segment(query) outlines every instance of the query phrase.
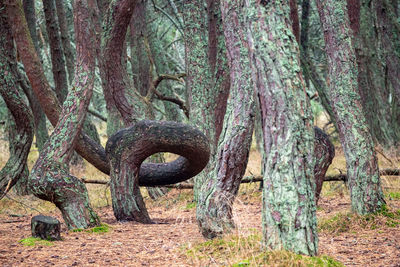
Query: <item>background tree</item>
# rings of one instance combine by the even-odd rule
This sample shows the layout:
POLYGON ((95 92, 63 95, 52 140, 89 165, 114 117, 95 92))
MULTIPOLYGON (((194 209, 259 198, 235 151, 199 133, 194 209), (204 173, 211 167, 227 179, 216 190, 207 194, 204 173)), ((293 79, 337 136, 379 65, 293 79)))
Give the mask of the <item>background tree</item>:
POLYGON ((351 200, 352 204, 352 210, 360 214, 365 214, 379 211, 384 204, 383 196, 380 183, 379 171, 372 138, 362 111, 361 101, 358 92, 356 59, 351 37, 349 19, 347 15, 346 2, 342 1, 330 2, 317 0, 317 4, 324 33, 329 65, 329 82, 330 86, 329 95, 337 123, 340 139, 345 153, 351 200))

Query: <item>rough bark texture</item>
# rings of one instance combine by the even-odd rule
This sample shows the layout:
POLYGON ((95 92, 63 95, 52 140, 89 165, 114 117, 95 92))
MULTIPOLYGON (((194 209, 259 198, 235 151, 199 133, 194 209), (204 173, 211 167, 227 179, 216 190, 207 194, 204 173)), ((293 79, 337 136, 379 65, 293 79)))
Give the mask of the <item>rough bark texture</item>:
MULTIPOLYGON (((29 86, 27 95, 30 100, 30 105, 33 113, 34 119, 35 131, 36 141, 36 145, 39 151, 41 151, 45 143, 49 136, 47 130, 46 121, 46 117, 40 105, 38 100, 31 90, 33 89, 29 86)), ((25 17, 28 25, 30 34, 37 54, 40 55, 40 51, 38 37, 36 29, 35 0, 27 0, 23 1, 23 5, 25 17)))
POLYGON ((188 98, 187 102, 190 107, 190 122, 204 132, 210 141, 211 157, 209 163, 203 172, 195 178, 194 198, 197 200, 202 192, 201 187, 207 183, 207 175, 214 169, 216 160, 216 149, 218 142, 218 137, 222 128, 223 119, 225 112, 227 98, 229 94, 228 71, 223 33, 221 19, 220 5, 219 1, 206 1, 186 0, 183 11, 185 42, 186 66, 187 77, 186 82, 188 98))
POLYGON ((107 12, 105 25, 102 38, 102 57, 101 68, 104 94, 109 115, 108 121, 113 123, 112 130, 107 132, 110 134, 123 127, 117 122, 122 119, 124 125, 129 126, 136 122, 143 117, 145 109, 140 97, 136 92, 132 92, 130 100, 127 96, 128 88, 131 86, 128 79, 125 66, 122 62, 126 59, 123 57, 124 51, 125 38, 135 5, 135 0, 113 0, 107 12), (115 117, 111 118, 110 115, 115 117))
POLYGON ((216 151, 216 163, 214 167, 207 175, 207 181, 202 188, 198 198, 197 210, 196 215, 203 236, 209 238, 213 238, 229 231, 234 227, 234 222, 232 216, 232 205, 238 191, 240 183, 246 169, 253 131, 254 121, 254 89, 251 74, 248 51, 246 43, 247 33, 244 27, 244 13, 240 1, 221 1, 221 8, 230 74, 230 82, 231 86, 230 90, 231 96, 228 102, 222 132, 219 137, 219 142, 216 151))
POLYGON ((355 54, 352 44, 349 20, 347 15, 346 2, 343 0, 333 2, 316 0, 322 26, 323 27, 329 66, 329 82, 330 86, 329 95, 333 108, 339 132, 339 136, 345 153, 350 192, 352 204, 352 210, 360 214, 365 214, 379 211, 384 204, 383 194, 381 189, 379 171, 373 141, 367 125, 366 120, 362 112, 361 100, 358 93, 357 74, 357 68, 355 54))
POLYGON ((107 143, 106 149, 108 158, 111 166, 111 190, 114 214, 118 220, 127 221, 133 220, 145 223, 151 222, 139 190, 139 185, 152 186, 176 183, 186 180, 196 175, 204 168, 208 161, 209 157, 209 147, 207 138, 199 131, 192 127, 182 124, 171 122, 142 121, 128 128, 119 131, 111 137, 107 143), (168 163, 141 163, 148 157, 159 152, 171 152, 182 156, 175 161, 168 163))
POLYGON ((14 46, 10 27, 7 21, 7 17, 3 2, 0 2, 0 31, 0 93, 12 115, 15 125, 13 125, 13 135, 9 137, 10 147, 10 157, 5 165, 0 172, 0 200, 22 176, 26 175, 27 165, 27 158, 33 139, 33 117, 29 108, 24 102, 18 90, 18 86, 14 81, 18 79, 16 76, 16 59, 14 46))
MULTIPOLYGON (((61 107, 56 96, 45 77, 41 63, 36 53, 31 39, 29 33, 26 21, 24 17, 20 1, 16 0, 8 0, 5 2, 8 18, 13 34, 14 39, 17 45, 19 55, 22 60, 27 75, 33 90, 38 99, 43 110, 46 113, 47 117, 54 126, 57 124, 61 111, 61 107)), ((105 174, 109 174, 109 165, 106 159, 104 148, 100 145, 92 140, 86 134, 81 134, 78 139, 76 148, 77 152, 105 174)))
POLYGON ((87 108, 90 102, 94 82, 95 52, 93 46, 89 45, 93 42, 95 37, 88 7, 87 1, 83 0, 76 0, 74 6, 74 21, 77 56, 73 85, 64 103, 60 118, 53 132, 33 168, 29 182, 29 187, 36 197, 53 202, 60 210, 66 223, 68 228, 86 228, 98 225, 100 222, 99 218, 90 206, 87 190, 83 182, 77 178, 68 173, 68 164, 85 117, 87 108))
POLYGON ((362 108, 371 133, 374 139, 380 144, 388 148, 398 141, 398 137, 392 124, 389 99, 389 95, 387 92, 385 75, 386 69, 386 64, 381 64, 384 62, 381 43, 381 38, 379 35, 377 18, 376 13, 376 6, 379 1, 357 0, 347 0, 350 23, 354 38, 353 41, 354 49, 357 61, 358 71, 358 91, 361 97, 362 108))
POLYGON ((290 23, 290 10, 288 1, 255 1, 246 4, 250 37, 248 38, 252 67, 254 71, 254 82, 258 87, 258 93, 262 114, 264 145, 266 156, 264 160, 263 195, 263 205, 262 218, 264 243, 267 248, 278 250, 285 249, 308 255, 317 255, 318 238, 316 228, 316 214, 312 181, 313 177, 314 157, 313 158, 314 139, 310 109, 300 71, 299 50, 290 23))
POLYGON ((57 19, 57 15, 55 5, 55 0, 43 0, 43 4, 46 21, 46 26, 47 32, 49 39, 50 50, 52 65, 52 70, 54 81, 55 87, 55 91, 60 102, 63 103, 68 93, 68 86, 67 73, 65 68, 65 64, 64 53, 62 45, 59 25, 57 19))
POLYGON ((335 155, 335 150, 334 146, 329 139, 326 133, 325 133, 320 129, 318 127, 314 127, 315 140, 314 143, 314 156, 316 160, 314 168, 314 175, 316 187, 315 188, 315 201, 317 206, 318 202, 322 188, 323 183, 324 181, 325 175, 335 155))

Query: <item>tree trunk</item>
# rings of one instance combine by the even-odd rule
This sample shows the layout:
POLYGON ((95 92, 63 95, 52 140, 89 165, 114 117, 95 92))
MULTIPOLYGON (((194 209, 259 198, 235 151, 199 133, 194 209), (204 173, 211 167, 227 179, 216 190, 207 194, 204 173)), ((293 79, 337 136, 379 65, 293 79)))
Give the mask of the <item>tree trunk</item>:
POLYGON ((349 20, 347 14, 346 1, 342 0, 333 2, 317 0, 317 5, 324 34, 329 65, 329 76, 330 86, 329 95, 333 108, 338 127, 340 139, 345 153, 351 200, 353 211, 362 214, 366 214, 379 211, 385 203, 381 189, 379 171, 374 147, 374 143, 368 128, 362 111, 361 100, 358 92, 356 59, 351 37, 349 20))
POLYGON ((354 38, 353 42, 358 68, 358 90, 361 97, 361 102, 364 114, 373 138, 382 146, 389 147, 396 143, 399 138, 396 134, 392 125, 391 118, 390 105, 388 101, 389 96, 387 92, 385 76, 386 69, 382 55, 381 39, 377 28, 376 1, 372 2, 367 0, 347 0, 350 23, 354 38))
POLYGON ((33 139, 33 117, 29 108, 24 102, 14 81, 18 79, 16 75, 16 58, 12 35, 7 19, 7 15, 4 6, 3 2, 0 2, 0 31, 0 93, 12 115, 15 125, 12 125, 13 129, 13 135, 9 137, 10 149, 10 156, 7 162, 0 172, 0 199, 4 196, 21 177, 26 176, 27 164, 27 159, 33 139))
POLYGON ((59 25, 57 19, 57 15, 55 7, 55 0, 43 0, 43 4, 46 21, 46 25, 47 33, 49 38, 50 50, 52 65, 52 70, 54 81, 55 87, 55 91, 60 102, 63 103, 68 93, 68 85, 67 74, 65 68, 65 62, 63 49, 61 41, 60 30, 59 25))
POLYGON ((204 132, 210 141, 211 158, 208 165, 202 173, 195 178, 194 196, 197 201, 202 191, 202 186, 206 184, 208 176, 214 168, 216 163, 215 158, 218 141, 218 137, 222 129, 222 125, 226 107, 226 103, 229 92, 229 88, 225 46, 223 36, 219 1, 201 1, 187 0, 183 9, 185 42, 186 69, 187 76, 186 83, 188 98, 187 102, 190 108, 190 122, 204 132))
POLYGON ((317 255, 318 238, 316 228, 316 213, 313 188, 313 175, 314 159, 313 155, 314 139, 310 109, 300 71, 299 52, 296 40, 291 28, 289 3, 285 1, 252 1, 245 7, 247 18, 249 39, 248 40, 254 83, 258 85, 258 93, 262 114, 264 145, 266 156, 264 160, 263 193, 263 205, 262 218, 264 243, 267 248, 278 250, 285 249, 298 253, 309 255, 317 255))
MULTIPOLYGON (((53 202, 61 211, 68 228, 86 228, 98 225, 100 221, 98 217, 91 207, 89 201, 87 190, 83 182, 77 178, 68 173, 68 163, 74 150, 74 147, 85 118, 87 108, 90 102, 94 82, 95 56, 95 52, 91 45, 94 41, 95 37, 88 6, 87 1, 83 0, 76 0, 74 10, 75 13, 74 20, 77 55, 74 80, 73 86, 68 94, 63 106, 60 118, 50 138, 35 164, 33 168, 29 182, 29 187, 36 197, 53 202)), ((9 8, 13 7, 10 3, 9 8)))
POLYGON ((66 66, 68 74, 68 80, 69 84, 71 84, 74 76, 74 64, 75 62, 74 53, 73 49, 71 45, 70 36, 68 30, 68 23, 66 19, 66 17, 64 5, 63 1, 58 1, 56 0, 55 2, 58 20, 58 25, 59 25, 61 41, 66 63, 66 66))
POLYGON ((207 181, 198 194, 197 219, 203 236, 209 238, 213 238, 229 231, 234 227, 234 222, 232 216, 232 206, 238 191, 240 183, 246 169, 253 131, 254 121, 254 86, 252 82, 249 61, 248 51, 245 44, 247 33, 244 29, 244 14, 240 3, 234 3, 227 1, 222 1, 221 8, 228 59, 230 71, 231 97, 228 101, 222 132, 219 138, 219 142, 216 151, 216 162, 212 169, 207 175, 207 181))
MULTIPOLYGON (((36 141, 36 145, 39 151, 41 151, 43 147, 49 136, 47 130, 46 121, 46 117, 36 97, 33 93, 31 87, 27 88, 29 91, 27 95, 30 100, 30 103, 34 118, 35 131, 36 141)), ((36 52, 40 56, 41 52, 40 51, 39 43, 36 29, 35 0, 25 0, 23 2, 24 12, 28 25, 29 30, 36 52)))
POLYGON ((194 176, 202 170, 208 162, 209 156, 209 147, 207 138, 199 131, 189 126, 172 122, 141 121, 130 127, 122 130, 118 132, 109 139, 106 147, 107 155, 110 161, 111 169, 111 191, 113 202, 113 209, 117 220, 126 221, 134 220, 143 223, 149 223, 151 222, 139 190, 139 184, 148 186, 175 183, 182 181, 194 176), (172 162, 163 164, 151 163, 145 163, 147 168, 141 167, 143 161, 148 157, 158 152, 165 152, 167 151, 183 156, 172 162), (149 177, 146 179, 140 178, 142 177, 149 177))

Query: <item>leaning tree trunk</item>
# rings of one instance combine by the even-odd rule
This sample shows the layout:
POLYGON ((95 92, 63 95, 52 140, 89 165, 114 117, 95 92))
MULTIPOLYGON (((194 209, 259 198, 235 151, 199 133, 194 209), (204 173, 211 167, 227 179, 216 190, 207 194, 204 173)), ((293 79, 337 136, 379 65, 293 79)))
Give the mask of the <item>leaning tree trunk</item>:
POLYGON ((330 88, 329 93, 329 97, 333 106, 333 110, 336 118, 340 139, 345 153, 351 200, 352 204, 352 210, 360 214, 366 214, 380 210, 384 204, 383 194, 381 188, 379 172, 377 160, 374 148, 374 144, 364 116, 362 112, 361 100, 358 93, 356 57, 352 43, 348 15, 347 17, 346 1, 342 0, 333 2, 317 0, 317 4, 326 44, 326 52, 328 56, 330 88))
MULTIPOLYGON (((45 143, 49 136, 47 130, 46 121, 46 117, 41 107, 37 98, 33 93, 31 87, 27 88, 29 91, 27 95, 30 100, 30 105, 33 113, 34 119, 35 131, 36 141, 36 145, 39 151, 41 151, 45 143)), ((24 12, 28 24, 30 35, 32 39, 37 54, 40 55, 40 51, 38 37, 36 29, 35 0, 28 0, 23 2, 24 12)))
POLYGON ((232 206, 238 190, 247 165, 253 132, 254 120, 254 86, 251 77, 251 72, 248 51, 245 45, 247 34, 244 27, 244 18, 243 7, 239 2, 222 0, 221 7, 228 60, 230 71, 231 96, 228 102, 222 130, 216 152, 216 163, 212 170, 207 174, 207 181, 198 196, 197 213, 197 219, 203 236, 209 238, 213 238, 230 231, 234 226, 234 222, 232 216, 232 206))
POLYGON ((92 44, 94 40, 94 36, 93 25, 90 18, 87 1, 83 0, 76 0, 74 10, 75 14, 74 21, 76 40, 77 57, 75 70, 74 83, 64 103, 60 118, 53 132, 40 155, 33 168, 29 182, 29 187, 33 194, 41 199, 53 202, 61 211, 68 228, 86 228, 98 225, 100 222, 99 218, 90 206, 87 190, 83 182, 77 178, 69 174, 68 169, 68 164, 85 117, 87 108, 90 102, 94 82, 95 54, 92 44))
POLYGON ((313 151, 314 143, 311 114, 300 72, 299 49, 291 28, 289 15, 290 10, 288 1, 272 1, 268 2, 250 1, 245 8, 247 17, 251 65, 254 70, 254 83, 258 85, 258 94, 262 112, 264 143, 266 154, 264 161, 263 190, 263 205, 262 218, 264 243, 267 248, 278 250, 285 249, 308 255, 317 255, 318 238, 316 228, 316 213, 312 183, 314 162, 313 151))
POLYGON ((0 28, 0 93, 12 115, 15 124, 13 124, 13 135, 9 137, 10 149, 10 157, 5 165, 0 172, 0 199, 5 195, 20 178, 26 175, 27 165, 27 159, 33 139, 33 117, 29 108, 24 102, 14 81, 18 79, 16 75, 16 58, 11 30, 7 21, 7 15, 2 1, 0 4, 0 28))

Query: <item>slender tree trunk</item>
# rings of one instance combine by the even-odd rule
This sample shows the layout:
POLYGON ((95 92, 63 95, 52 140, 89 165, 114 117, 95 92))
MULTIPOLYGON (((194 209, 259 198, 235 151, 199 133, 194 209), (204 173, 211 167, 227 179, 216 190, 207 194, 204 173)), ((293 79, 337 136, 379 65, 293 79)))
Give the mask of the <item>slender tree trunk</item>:
POLYGON ((52 63, 52 69, 55 87, 55 91, 60 102, 63 103, 68 93, 68 85, 67 74, 65 68, 65 62, 63 49, 61 41, 60 30, 59 25, 57 19, 57 15, 55 7, 55 0, 43 0, 43 4, 46 21, 46 26, 48 37, 49 37, 50 51, 52 63))
MULTIPOLYGON (((29 91, 31 108, 34 116, 34 120, 36 140, 36 145, 39 151, 41 151, 43 147, 49 136, 47 130, 46 121, 46 117, 36 97, 33 93, 31 87, 27 88, 29 91)), ((36 29, 35 0, 25 0, 23 2, 24 12, 28 25, 31 38, 35 47, 36 52, 40 57, 40 51, 38 37, 36 29)))
POLYGON ((0 172, 0 199, 15 185, 18 180, 27 175, 27 159, 33 139, 33 117, 29 108, 24 102, 18 90, 18 85, 13 82, 19 78, 16 75, 16 59, 15 52, 11 30, 8 23, 4 3, 0 1, 0 88, 0 92, 12 116, 15 123, 11 124, 13 135, 9 136, 10 157, 5 165, 0 172))
POLYGON ((208 238, 213 238, 229 231, 234 227, 234 222, 232 216, 232 206, 240 185, 240 182, 246 169, 253 131, 254 121, 254 88, 251 76, 248 51, 245 44, 247 36, 244 26, 244 13, 240 1, 222 1, 221 6, 228 60, 230 71, 231 97, 228 101, 226 112, 221 135, 220 135, 216 153, 216 163, 213 169, 207 175, 207 179, 206 186, 203 186, 201 192, 198 197, 197 213, 197 219, 203 235, 208 238))
POLYGON ((71 84, 74 76, 74 68, 75 58, 73 48, 72 48, 69 34, 68 29, 68 23, 66 19, 66 15, 63 1, 58 1, 56 0, 55 2, 58 20, 58 25, 59 25, 61 41, 66 63, 66 66, 68 74, 68 80, 69 84, 71 84))
POLYGON ((353 211, 362 214, 366 214, 379 211, 385 203, 381 189, 379 171, 374 147, 374 143, 371 136, 362 111, 361 100, 358 92, 356 59, 351 37, 349 20, 347 14, 346 1, 342 0, 333 2, 317 0, 317 5, 324 34, 329 65, 329 76, 330 86, 329 95, 335 115, 338 127, 340 139, 345 153, 351 200, 353 211))
POLYGON ((285 249, 308 255, 317 255, 318 238, 316 228, 316 213, 313 188, 313 175, 314 159, 313 155, 314 139, 310 109, 300 71, 299 51, 295 37, 291 28, 289 3, 285 1, 252 1, 245 6, 249 30, 249 46, 254 82, 258 87, 258 93, 262 114, 264 145, 266 156, 264 160, 263 193, 263 205, 262 218, 264 242, 267 248, 278 250, 285 249))

